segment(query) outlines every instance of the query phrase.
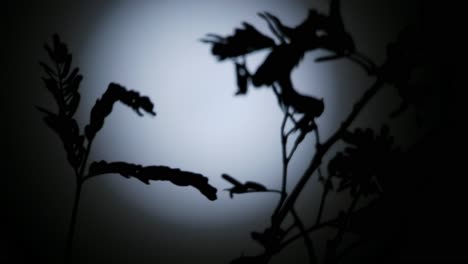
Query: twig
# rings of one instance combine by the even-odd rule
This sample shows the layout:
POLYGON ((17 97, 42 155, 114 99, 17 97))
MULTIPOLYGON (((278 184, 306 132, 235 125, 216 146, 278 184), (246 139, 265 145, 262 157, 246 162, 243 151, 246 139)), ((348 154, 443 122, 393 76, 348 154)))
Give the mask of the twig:
POLYGON ((304 225, 299 216, 294 208, 291 211, 292 214, 296 224, 300 231, 303 237, 305 246, 307 250, 308 255, 310 264, 317 263, 317 257, 314 248, 313 243, 304 225))
POLYGON ((322 145, 318 148, 314 157, 303 175, 293 190, 284 203, 281 209, 274 215, 273 224, 274 229, 278 230, 279 226, 285 218, 287 214, 292 208, 303 189, 315 170, 320 166, 322 159, 329 149, 339 140, 340 140, 345 132, 364 107, 379 90, 383 86, 384 82, 378 78, 376 82, 367 90, 359 101, 355 104, 353 109, 349 115, 342 124, 340 128, 322 145))
POLYGON ((276 207, 273 215, 275 215, 279 210, 283 204, 286 198, 287 194, 287 180, 288 164, 289 162, 287 156, 287 142, 288 136, 284 133, 289 113, 289 107, 285 106, 285 112, 283 120, 281 126, 281 141, 282 163, 283 163, 282 170, 282 178, 281 193, 281 197, 276 207))
MULTIPOLYGON (((287 162, 289 163, 298 147, 302 141, 304 136, 304 132, 301 131, 296 140, 289 154, 286 158, 287 162)), ((289 133, 288 134, 289 136, 289 133)))

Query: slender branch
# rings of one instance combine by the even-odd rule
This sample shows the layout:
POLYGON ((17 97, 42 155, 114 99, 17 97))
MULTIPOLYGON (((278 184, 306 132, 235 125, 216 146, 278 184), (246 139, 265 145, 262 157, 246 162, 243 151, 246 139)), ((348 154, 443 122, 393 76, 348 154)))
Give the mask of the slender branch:
POLYGON ((80 168, 79 173, 80 181, 83 181, 84 170, 85 170, 88 160, 88 159, 90 152, 92 146, 93 140, 90 140, 88 143, 83 159, 83 161, 80 168))
POLYGON ((367 90, 359 101, 355 104, 353 109, 349 115, 344 121, 338 130, 323 144, 318 148, 314 157, 303 175, 293 190, 284 203, 281 209, 274 215, 273 224, 275 229, 278 229, 280 225, 285 218, 287 214, 292 208, 304 187, 315 171, 320 165, 324 156, 333 145, 339 140, 340 140, 345 132, 364 107, 383 86, 384 82, 378 78, 374 84, 367 90))
POLYGON ((304 225, 299 216, 294 208, 291 211, 291 212, 294 218, 294 220, 301 233, 303 237, 305 246, 307 250, 308 255, 310 264, 317 263, 317 256, 314 249, 313 243, 304 225))
POLYGON ((287 155, 286 159, 288 163, 289 163, 298 147, 302 141, 302 138, 300 141, 299 139, 304 137, 306 135, 302 134, 305 132, 300 132, 300 133, 297 138, 289 154, 290 155, 287 155))
POLYGON ((71 263, 72 250, 73 246, 73 240, 75 231, 77 216, 80 199, 82 187, 82 183, 78 183, 75 192, 74 203, 72 211, 71 220, 70 219, 69 229, 67 237, 66 247, 65 254, 65 263, 71 263))
POLYGON ((90 151, 92 144, 92 140, 88 142, 88 145, 84 154, 83 160, 81 166, 77 175, 77 183, 75 193, 74 203, 71 217, 69 229, 67 237, 67 242, 65 252, 65 263, 70 263, 72 254, 73 245, 73 241, 74 237, 78 211, 80 199, 81 194, 82 186, 84 182, 83 174, 87 163, 90 151))
POLYGON ((288 119, 289 113, 289 107, 285 106, 285 112, 281 126, 281 142, 282 162, 283 166, 282 167, 282 176, 281 193, 281 197, 276 207, 273 215, 274 215, 279 211, 285 200, 287 195, 287 178, 288 164, 289 162, 287 158, 287 141, 288 137, 285 133, 286 124, 288 119))

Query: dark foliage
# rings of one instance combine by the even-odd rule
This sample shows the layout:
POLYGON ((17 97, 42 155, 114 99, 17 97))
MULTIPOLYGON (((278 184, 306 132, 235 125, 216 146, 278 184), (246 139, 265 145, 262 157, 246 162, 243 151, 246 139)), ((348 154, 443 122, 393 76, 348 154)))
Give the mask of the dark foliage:
POLYGON ((136 178, 146 184, 149 184, 150 181, 168 181, 179 186, 191 186, 197 189, 210 200, 216 200, 217 196, 216 195, 217 189, 208 184, 208 178, 200 174, 191 172, 183 171, 179 169, 175 169, 164 166, 150 166, 144 167, 140 165, 133 164, 122 162, 114 162, 108 163, 104 161, 94 162, 90 165, 89 172, 90 177, 102 174, 119 174, 127 178, 132 177, 136 178))
POLYGON ((67 156, 68 161, 74 170, 77 185, 75 193, 75 197, 68 235, 65 256, 65 263, 70 262, 78 208, 82 186, 87 179, 106 173, 117 173, 127 177, 132 176, 147 184, 152 180, 168 181, 179 186, 191 186, 197 189, 207 198, 212 201, 216 199, 216 188, 208 184, 208 178, 200 174, 162 166, 143 166, 119 162, 108 163, 104 161, 92 163, 89 167, 87 175, 85 170, 87 166, 89 153, 96 134, 102 129, 106 117, 111 113, 116 102, 120 102, 134 110, 140 116, 144 115, 140 111, 144 111, 152 115, 156 115, 153 102, 146 96, 141 96, 138 92, 129 90, 118 84, 110 83, 106 91, 101 98, 97 100, 90 113, 90 122, 84 129, 85 136, 81 134, 78 124, 73 117, 79 105, 80 97, 78 90, 83 77, 79 73, 79 69, 75 68, 70 72, 72 60, 72 56, 68 51, 67 45, 61 41, 58 35, 53 35, 53 49, 46 43, 45 48, 52 63, 51 66, 41 61, 40 65, 48 76, 43 78, 46 87, 53 96, 58 106, 58 114, 38 106, 38 110, 45 114, 44 121, 62 140, 67 156))
POLYGON ((102 98, 97 100, 94 106, 91 111, 90 124, 85 127, 85 134, 88 140, 92 140, 95 136, 98 131, 102 128, 105 119, 112 111, 113 106, 115 102, 119 101, 131 108, 140 116, 142 116, 140 109, 152 115, 157 115, 153 110, 153 104, 148 97, 144 96, 140 96, 138 92, 132 91, 128 91, 123 87, 118 84, 111 83, 106 91, 103 95, 102 98))
MULTIPOLYGON (((272 224, 262 232, 252 232, 250 237, 264 247, 264 251, 256 256, 243 256, 236 259, 231 263, 268 263, 273 256, 297 239, 302 238, 308 253, 310 263, 320 263, 315 251, 314 243, 308 233, 328 227, 333 227, 335 235, 323 241, 325 250, 322 255, 324 263, 338 263, 355 248, 387 226, 390 218, 397 222, 401 214, 396 212, 399 203, 396 194, 400 189, 398 183, 410 181, 401 179, 402 168, 412 162, 404 159, 408 156, 395 145, 388 126, 383 126, 378 134, 372 130, 359 128, 350 133, 349 128, 364 108, 387 83, 397 88, 403 102, 391 116, 396 117, 404 111, 408 105, 418 101, 427 85, 419 83, 414 73, 426 65, 426 52, 419 33, 412 27, 403 30, 395 42, 390 43, 387 48, 387 58, 381 66, 377 66, 374 62, 358 51, 352 36, 346 29, 340 10, 340 0, 331 0, 329 15, 311 9, 303 22, 294 27, 285 26, 279 18, 268 12, 259 13, 260 17, 265 20, 273 36, 279 43, 270 44, 272 39, 260 33, 249 25, 251 35, 238 30, 231 36, 221 38, 217 35, 211 34, 203 41, 212 45, 212 54, 220 60, 231 58, 236 68, 238 94, 246 94, 250 84, 256 87, 269 86, 276 96, 284 117, 281 127, 281 139, 283 163, 282 184, 278 204, 272 215, 272 224), (321 142, 316 121, 326 109, 323 99, 303 95, 297 92, 291 79, 291 71, 299 65, 305 54, 320 49, 325 50, 331 53, 315 60, 321 62, 338 59, 349 59, 376 80, 356 103, 339 127, 329 138, 321 142), (295 210, 294 205, 306 185, 315 173, 322 184, 323 190, 315 224, 307 228, 295 210), (304 173, 293 187, 291 192, 287 191, 288 166, 297 148, 312 131, 315 136, 316 151, 304 173), (347 209, 338 211, 336 219, 323 220, 322 215, 327 197, 331 194, 343 191, 349 192, 350 205, 347 209), (268 49, 268 55, 258 68, 250 73, 245 66, 249 53, 260 48, 268 49), (321 165, 325 156, 338 141, 344 141, 346 147, 341 151, 337 151, 327 165, 328 176, 321 173, 321 165), (347 233, 357 234, 360 238, 348 247, 343 246, 343 238, 347 233), (294 225, 283 229, 284 221, 288 215, 294 219, 294 225), (287 147, 293 135, 295 139, 291 148, 287 147), (291 236, 291 231, 297 228, 299 233, 291 236), (292 123, 292 129, 286 129, 287 122, 292 123), (368 204, 363 205, 364 196, 368 204), (269 40, 263 42, 258 39, 269 40), (240 63, 239 56, 243 56, 240 63)), ((265 186, 250 182, 242 183, 224 173, 223 178, 233 185, 229 190, 230 195, 266 191, 265 186)))

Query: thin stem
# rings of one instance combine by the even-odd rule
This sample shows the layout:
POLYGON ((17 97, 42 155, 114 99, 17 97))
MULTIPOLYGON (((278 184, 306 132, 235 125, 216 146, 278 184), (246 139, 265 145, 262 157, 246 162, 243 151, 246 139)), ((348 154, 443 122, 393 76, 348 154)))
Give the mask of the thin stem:
POLYGON ((303 189, 315 170, 320 166, 322 159, 329 149, 339 140, 340 140, 345 132, 364 107, 382 87, 384 82, 378 78, 377 81, 367 90, 359 101, 355 105, 349 116, 345 120, 337 131, 323 144, 318 148, 314 157, 303 175, 293 190, 284 203, 282 207, 275 216, 273 220, 274 229, 278 229, 288 213, 292 208, 303 189))
POLYGON ((309 258, 309 262, 310 264, 317 263, 317 256, 316 256, 314 248, 313 243, 304 225, 299 216, 294 208, 291 211, 291 212, 294 218, 294 220, 302 235, 304 240, 305 247, 306 247, 309 258))
MULTIPOLYGON (((324 188, 321 199, 320 203, 317 217, 316 222, 316 224, 320 223, 322 216, 326 199, 327 196, 329 192, 330 179, 328 178, 325 180, 324 178, 320 167, 317 168, 319 178, 324 180, 323 188, 324 188)), ((316 148, 319 149, 321 144, 320 141, 320 137, 317 124, 315 131, 314 129, 316 140, 316 148)))
POLYGON ((78 209, 79 205, 82 187, 84 180, 83 175, 88 159, 90 151, 92 144, 92 140, 88 142, 88 145, 84 154, 84 158, 76 178, 77 182, 75 193, 74 203, 67 237, 67 242, 65 252, 65 263, 71 263, 71 259, 73 246, 73 242, 76 226, 78 209))
POLYGON ((71 263, 72 250, 73 246, 73 241, 75 230, 77 216, 80 198, 82 187, 82 183, 79 183, 75 191, 74 205, 73 206, 72 212, 67 239, 65 254, 65 263, 71 263))
POLYGON ((84 170, 85 170, 87 163, 90 152, 92 146, 93 140, 91 139, 88 143, 86 150, 84 154, 83 161, 80 168, 79 173, 79 181, 82 181, 83 179, 84 170))
POLYGON ((289 163, 298 147, 300 144, 303 138, 306 135, 302 134, 305 132, 300 132, 300 134, 299 134, 297 139, 296 139, 295 143, 292 148, 289 154, 290 155, 287 155, 286 159, 288 163, 289 163), (299 140, 300 138, 301 140, 299 140))
POLYGON ((275 215, 281 207, 285 200, 287 195, 287 175, 288 165, 287 152, 286 154, 287 148, 287 140, 288 138, 286 134, 285 136, 285 130, 287 121, 289 114, 289 107, 286 107, 284 117, 281 126, 281 141, 282 163, 283 163, 282 170, 282 178, 281 193, 281 197, 278 203, 273 215, 275 215))

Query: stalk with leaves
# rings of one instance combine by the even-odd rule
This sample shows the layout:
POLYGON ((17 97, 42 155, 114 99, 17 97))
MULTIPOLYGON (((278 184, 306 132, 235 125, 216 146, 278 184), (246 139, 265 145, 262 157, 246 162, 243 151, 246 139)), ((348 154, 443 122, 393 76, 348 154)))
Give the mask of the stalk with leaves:
MULTIPOLYGON (((326 243, 326 249, 323 259, 324 263, 338 263, 355 247, 365 240, 365 235, 355 243, 343 249, 343 239, 346 234, 356 232, 363 216, 375 215, 376 209, 384 203, 382 198, 389 175, 403 160, 401 151, 393 146, 393 141, 388 126, 384 125, 379 134, 367 128, 351 130, 351 126, 365 107, 383 87, 392 86, 397 88, 403 103, 390 117, 394 118, 404 111, 411 102, 409 98, 417 98, 415 89, 420 89, 420 85, 414 83, 411 77, 414 70, 423 67, 424 50, 418 41, 417 30, 410 28, 403 30, 396 41, 388 45, 386 62, 379 66, 357 49, 351 35, 346 29, 340 13, 340 0, 331 0, 329 14, 325 15, 315 10, 310 10, 306 19, 296 27, 285 26, 277 17, 267 12, 259 14, 266 22, 275 39, 262 33, 249 23, 244 22, 242 28, 237 28, 233 35, 225 36, 210 33, 201 41, 212 45, 212 54, 221 61, 229 59, 235 64, 238 90, 235 95, 247 94, 249 83, 255 87, 269 86, 276 97, 284 116, 281 125, 282 180, 277 207, 271 215, 271 225, 262 232, 251 232, 252 239, 262 245, 265 251, 255 256, 241 256, 231 263, 268 263, 272 257, 301 237, 308 252, 309 263, 320 263, 314 242, 308 234, 330 227, 335 233, 326 243), (304 95, 297 92, 291 79, 291 71, 297 66, 307 52, 313 52, 318 50, 327 51, 329 55, 316 59, 316 63, 340 59, 348 59, 376 80, 356 102, 337 130, 324 140, 320 136, 316 121, 326 109, 322 99, 304 95), (318 181, 322 186, 322 194, 315 222, 310 226, 304 224, 295 208, 295 204, 313 175, 317 175, 318 181), (299 146, 309 134, 315 137, 316 150, 305 171, 293 188, 288 188, 288 170, 290 162, 299 146), (331 219, 323 220, 327 197, 331 194, 346 191, 351 200, 348 208, 341 210, 331 219), (262 64, 254 71, 249 70, 246 63, 248 55, 265 48, 269 52, 262 64), (328 175, 324 175, 321 168, 325 156, 337 142, 344 142, 347 146, 343 151, 339 151, 328 163, 328 175), (284 221, 289 216, 293 218, 293 226, 284 227, 284 221)), ((231 194, 270 190, 262 184, 250 182, 243 184, 231 177, 222 176, 235 186, 230 189, 231 194), (256 188, 248 188, 248 184, 256 188)))
POLYGON ((145 166, 124 162, 112 162, 102 161, 89 163, 88 159, 94 139, 103 126, 106 118, 112 112, 114 104, 119 102, 134 110, 138 116, 142 116, 144 112, 155 117, 154 105, 149 98, 115 83, 110 83, 105 93, 96 102, 90 113, 90 123, 81 131, 74 117, 80 102, 79 86, 83 78, 79 73, 79 67, 72 70, 72 55, 68 50, 67 45, 61 41, 58 35, 53 35, 53 46, 45 45, 51 63, 39 62, 47 76, 43 78, 45 86, 52 95, 58 107, 58 112, 40 107, 36 108, 44 114, 44 121, 61 139, 70 165, 75 175, 76 188, 66 245, 65 258, 65 263, 71 263, 73 244, 81 193, 84 183, 90 179, 103 174, 119 174, 127 178, 133 177, 148 185, 152 181, 168 181, 179 186, 192 186, 208 199, 212 201, 217 199, 216 193, 217 189, 208 183, 208 178, 200 174, 163 166, 145 166))

